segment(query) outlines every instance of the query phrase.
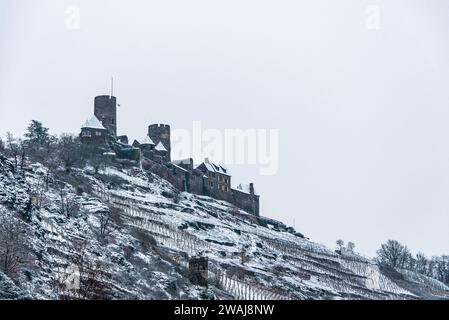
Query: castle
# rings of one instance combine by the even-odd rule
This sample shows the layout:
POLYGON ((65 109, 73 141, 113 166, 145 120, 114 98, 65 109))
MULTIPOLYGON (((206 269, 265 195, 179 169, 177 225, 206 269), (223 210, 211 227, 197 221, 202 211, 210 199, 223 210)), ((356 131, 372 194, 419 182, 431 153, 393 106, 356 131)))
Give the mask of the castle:
POLYGON ((130 146, 127 135, 117 136, 117 98, 111 95, 96 96, 94 102, 94 115, 82 125, 80 136, 81 142, 95 147, 103 151, 103 155, 110 156, 117 162, 125 162, 129 164, 141 164, 143 169, 150 171, 167 180, 180 191, 209 196, 219 200, 224 200, 255 216, 259 217, 259 196, 255 192, 253 183, 246 185, 241 183, 235 188, 231 188, 231 176, 224 165, 213 163, 206 158, 201 164, 194 166, 192 158, 172 161, 171 156, 170 125, 164 124, 150 124, 146 135, 139 141, 135 140, 130 146))

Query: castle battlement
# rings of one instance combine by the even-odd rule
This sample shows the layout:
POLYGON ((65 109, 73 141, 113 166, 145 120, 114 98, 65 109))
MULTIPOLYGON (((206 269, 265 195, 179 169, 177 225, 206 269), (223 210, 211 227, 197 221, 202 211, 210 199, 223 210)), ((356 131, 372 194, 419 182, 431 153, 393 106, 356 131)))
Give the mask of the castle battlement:
POLYGON ((150 127, 148 128, 152 127, 150 128, 161 128, 170 129, 170 125, 166 124, 152 124, 148 126, 150 127))

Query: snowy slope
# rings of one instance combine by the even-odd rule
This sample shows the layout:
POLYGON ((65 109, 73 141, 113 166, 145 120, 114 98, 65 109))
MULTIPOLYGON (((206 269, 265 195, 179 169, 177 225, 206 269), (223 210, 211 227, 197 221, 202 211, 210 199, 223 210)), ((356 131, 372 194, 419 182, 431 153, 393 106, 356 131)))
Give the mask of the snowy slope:
MULTIPOLYGON (((16 283, 23 292, 34 298, 72 298, 81 297, 77 291, 64 290, 61 281, 73 265, 79 267, 81 274, 89 274, 90 283, 97 295, 89 298, 163 299, 385 299, 449 298, 449 288, 434 280, 430 281, 410 272, 400 281, 379 269, 375 263, 366 258, 354 254, 342 256, 327 248, 279 227, 264 227, 256 223, 253 217, 223 201, 185 193, 179 195, 168 182, 138 168, 124 169, 110 167, 96 175, 90 168, 66 173, 59 170, 53 175, 40 208, 32 207, 29 222, 25 222, 30 250, 32 255, 16 283), (193 286, 188 279, 188 258, 200 254, 209 258, 209 288, 193 286), (74 208, 70 214, 61 214, 61 195, 74 208), (105 232, 101 232, 106 217, 111 217, 105 232)), ((29 165, 24 179, 13 173, 7 159, 0 161, 0 215, 9 215, 18 221, 24 221, 23 213, 30 201, 30 193, 35 198, 42 186, 42 181, 47 169, 38 164, 29 165)))

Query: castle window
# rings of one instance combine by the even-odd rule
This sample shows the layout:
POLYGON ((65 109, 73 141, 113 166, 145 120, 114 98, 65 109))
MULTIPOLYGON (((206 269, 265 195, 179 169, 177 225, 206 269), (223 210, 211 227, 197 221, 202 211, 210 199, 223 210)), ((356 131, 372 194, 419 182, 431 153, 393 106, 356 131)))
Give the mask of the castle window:
POLYGON ((91 137, 91 132, 89 131, 83 131, 82 134, 83 137, 91 137))
POLYGON ((101 136, 101 132, 99 131, 97 131, 95 132, 96 136, 101 136))

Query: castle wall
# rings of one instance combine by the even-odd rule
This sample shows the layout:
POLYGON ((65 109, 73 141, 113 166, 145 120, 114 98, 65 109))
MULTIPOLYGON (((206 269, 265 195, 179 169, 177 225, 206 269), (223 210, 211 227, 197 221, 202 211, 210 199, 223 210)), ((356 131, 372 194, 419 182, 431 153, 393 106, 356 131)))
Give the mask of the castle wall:
POLYGON ((141 149, 142 155, 146 158, 158 163, 162 164, 165 163, 169 163, 166 152, 158 151, 154 149, 154 146, 148 145, 143 145, 145 146, 140 145, 139 148, 141 149))
POLYGON ((186 182, 189 178, 186 176, 190 174, 184 170, 171 166, 171 167, 165 164, 160 163, 148 158, 144 158, 142 161, 142 168, 150 171, 164 179, 168 181, 177 189, 181 191, 186 191, 186 182))
POLYGON ((141 156, 140 150, 137 148, 117 142, 112 144, 112 147, 117 156, 118 159, 124 159, 137 162, 140 160, 141 156))
POLYGON ((233 203, 238 207, 243 210, 254 215, 259 216, 259 196, 257 195, 250 194, 234 189, 232 189, 232 196, 233 198, 232 203, 233 203))
POLYGON ((208 193, 206 185, 207 185, 208 179, 201 171, 197 170, 193 170, 189 176, 188 182, 188 186, 189 192, 200 195, 207 195, 208 193))
POLYGON ((181 191, 185 191, 194 194, 209 196, 219 200, 224 200, 247 212, 256 216, 259 216, 259 196, 253 194, 242 192, 233 188, 228 192, 217 189, 216 184, 212 188, 209 183, 210 181, 201 170, 196 169, 189 171, 180 166, 169 163, 164 164, 145 157, 142 161, 142 168, 150 171, 171 183, 176 188, 181 191))
POLYGON ((118 136, 117 139, 119 141, 124 144, 128 145, 129 143, 128 137, 125 135, 120 135, 122 136, 118 136))

